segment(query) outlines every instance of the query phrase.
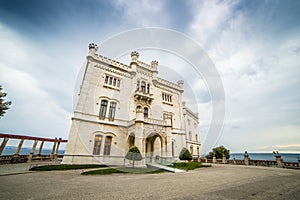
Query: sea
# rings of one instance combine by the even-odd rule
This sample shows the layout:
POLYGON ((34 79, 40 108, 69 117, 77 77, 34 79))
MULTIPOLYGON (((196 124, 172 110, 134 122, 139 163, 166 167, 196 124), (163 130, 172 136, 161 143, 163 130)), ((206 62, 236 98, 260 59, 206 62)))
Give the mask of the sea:
MULTIPOLYGON (((16 152, 17 146, 6 146, 3 151, 1 155, 12 155, 16 152)), ((22 155, 29 155, 31 150, 31 147, 22 147, 19 154, 22 155)), ((50 155, 52 151, 52 149, 43 148, 41 154, 44 155, 50 155)), ((64 154, 64 150, 58 150, 58 155, 62 155, 64 154)), ((38 151, 38 148, 36 148, 35 153, 36 155, 38 151)))
MULTIPOLYGON (((253 160, 270 160, 275 161, 275 157, 273 153, 248 153, 250 159, 253 160)), ((282 158, 284 162, 298 162, 298 159, 300 159, 300 153, 280 153, 281 157, 282 158)), ((229 159, 233 159, 235 158, 237 160, 243 160, 244 158, 244 153, 231 153, 229 159)))
MULTIPOLYGON (((255 160, 271 160, 275 161, 275 157, 273 153, 248 153, 250 159, 255 160)), ((300 159, 300 153, 280 153, 281 157, 282 158, 284 162, 298 162, 298 159, 300 159)), ((6 146, 3 151, 1 155, 13 155, 16 151, 17 146, 6 146)), ((244 153, 231 153, 230 155, 230 159, 243 160, 244 158, 244 153)), ((31 150, 31 148, 29 147, 22 147, 19 154, 22 155, 29 155, 31 150)), ((52 149, 49 149, 45 148, 43 149, 42 150, 42 154, 47 155, 51 154, 52 149)), ((59 156, 60 155, 63 155, 65 151, 65 150, 62 149, 58 151, 59 156)), ((35 151, 35 154, 37 154, 38 150, 37 148, 35 151)))

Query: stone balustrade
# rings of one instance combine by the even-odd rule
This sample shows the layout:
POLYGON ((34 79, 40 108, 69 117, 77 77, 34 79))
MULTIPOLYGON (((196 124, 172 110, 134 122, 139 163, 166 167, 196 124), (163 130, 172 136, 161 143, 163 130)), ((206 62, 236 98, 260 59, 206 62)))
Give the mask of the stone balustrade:
POLYGON ((145 123, 159 125, 165 126, 166 124, 166 122, 162 120, 160 120, 149 118, 145 118, 144 121, 145 123))
POLYGON ((298 162, 284 162, 279 153, 274 153, 276 158, 276 160, 275 161, 271 160, 254 160, 250 159, 248 154, 246 151, 243 160, 239 160, 235 159, 229 160, 224 159, 224 157, 221 159, 216 159, 216 157, 214 157, 211 159, 209 159, 205 157, 201 157, 199 160, 200 162, 207 163, 223 164, 242 165, 261 166, 273 167, 288 168, 296 169, 300 169, 300 161, 298 157, 298 162))
POLYGON ((45 142, 53 142, 53 145, 52 150, 50 155, 46 155, 47 159, 54 160, 52 159, 56 160, 59 156, 58 154, 60 143, 65 143, 68 141, 66 140, 62 140, 61 138, 57 139, 45 138, 21 135, 7 134, 0 133, 0 138, 3 138, 3 140, 0 147, 0 164, 11 163, 18 163, 30 161, 35 160, 44 160, 45 156, 41 154, 44 143, 45 142), (18 139, 19 143, 15 152, 13 155, 7 155, 1 156, 2 153, 5 147, 9 140, 10 139, 18 139), (19 154, 25 140, 30 140, 34 141, 29 155, 21 155, 19 154), (38 143, 39 141, 40 143, 39 149, 37 155, 34 155, 35 150, 38 143))

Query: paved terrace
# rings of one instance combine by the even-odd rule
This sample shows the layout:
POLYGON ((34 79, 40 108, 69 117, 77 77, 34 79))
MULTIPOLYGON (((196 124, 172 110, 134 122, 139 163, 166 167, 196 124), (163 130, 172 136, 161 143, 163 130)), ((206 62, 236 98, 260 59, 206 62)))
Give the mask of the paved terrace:
MULTIPOLYGON (((102 175, 86 176, 80 175, 82 170, 42 172, 37 172, 18 174, 4 174, 8 165, 0 165, 0 171, 4 175, 0 176, 1 192, 0 199, 104 199, 206 199, 300 199, 300 170, 285 169, 281 168, 246 166, 224 165, 215 165, 209 168, 203 168, 185 173, 140 174, 124 174, 102 175)), ((18 168, 20 172, 24 171, 30 166, 25 163, 12 165, 18 168)))

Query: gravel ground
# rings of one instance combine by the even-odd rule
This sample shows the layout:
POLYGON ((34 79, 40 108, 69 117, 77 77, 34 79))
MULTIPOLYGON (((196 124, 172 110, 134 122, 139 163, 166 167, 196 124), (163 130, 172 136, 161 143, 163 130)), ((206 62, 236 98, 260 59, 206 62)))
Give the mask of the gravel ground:
POLYGON ((148 174, 124 174, 102 175, 84 176, 80 174, 82 170, 39 172, 5 175, 0 176, 1 191, 0 192, 0 199, 132 199, 217 199, 300 199, 300 170, 296 170, 266 167, 222 165, 213 165, 213 167, 199 169, 185 173, 172 173, 148 174))

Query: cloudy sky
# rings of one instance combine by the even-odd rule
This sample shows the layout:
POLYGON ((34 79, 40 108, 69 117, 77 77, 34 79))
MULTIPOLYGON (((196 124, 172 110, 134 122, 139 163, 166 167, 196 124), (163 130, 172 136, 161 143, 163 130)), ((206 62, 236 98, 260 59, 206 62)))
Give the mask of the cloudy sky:
MULTIPOLYGON (((116 34, 137 28, 152 27, 166 28, 180 32, 191 38, 198 43, 211 59, 217 68, 224 85, 226 112, 222 133, 216 145, 224 145, 234 152, 271 152, 275 150, 283 152, 300 152, 300 25, 300 2, 275 0, 229 1, 208 0, 204 1, 136 1, 126 0, 104 1, 63 0, 57 1, 9 0, 0 0, 0 83, 8 94, 7 98, 13 102, 5 117, 0 119, 0 132, 49 137, 60 137, 67 138, 70 127, 73 108, 73 95, 77 76, 84 63, 88 50, 87 46, 91 41, 99 44, 101 50, 101 43, 116 34)), ((200 116, 200 129, 203 143, 208 136, 207 131, 210 125, 212 107, 210 98, 203 98, 208 92, 198 84, 190 87, 203 89, 196 94, 200 116)), ((167 66, 173 65, 172 59, 164 59, 164 56, 158 56, 160 64, 167 66)))

